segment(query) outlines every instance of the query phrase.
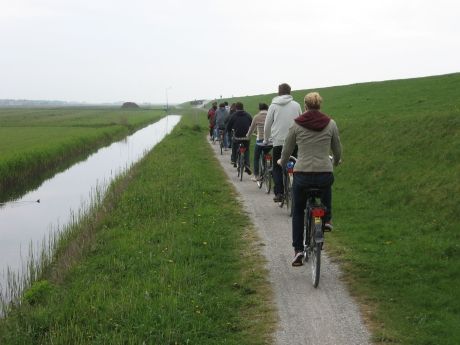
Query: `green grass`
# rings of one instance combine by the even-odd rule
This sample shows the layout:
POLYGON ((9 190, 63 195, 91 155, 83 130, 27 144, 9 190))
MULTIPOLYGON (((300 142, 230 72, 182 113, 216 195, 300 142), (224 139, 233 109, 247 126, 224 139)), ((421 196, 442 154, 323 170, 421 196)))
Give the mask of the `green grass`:
POLYGON ((94 218, 91 226, 83 226, 79 233, 92 232, 92 239, 82 252, 82 257, 56 275, 60 262, 71 262, 65 248, 59 251, 59 257, 50 271, 26 293, 21 307, 11 310, 8 318, 0 321, 0 343, 11 344, 194 344, 269 344, 274 324, 274 316, 270 300, 270 291, 260 260, 260 254, 256 247, 257 242, 248 219, 235 199, 235 195, 213 155, 205 137, 206 130, 204 118, 199 127, 192 115, 185 117, 179 126, 124 178, 117 182, 94 218))
POLYGON ((29 189, 35 187, 58 171, 83 158, 96 149, 113 141, 123 137, 137 129, 160 118, 164 113, 160 111, 146 110, 138 110, 130 111, 117 109, 99 108, 94 109, 90 108, 25 109, 17 109, 1 108, 0 113, 0 200, 6 200, 20 195, 29 189))
MULTIPOLYGON (((373 329, 375 342, 401 344, 426 345, 436 344, 449 345, 460 344, 460 228, 458 217, 460 211, 460 73, 448 75, 404 80, 369 83, 318 89, 324 100, 323 111, 331 115, 338 123, 344 151, 344 164, 334 171, 336 179, 333 197, 335 230, 327 239, 329 251, 342 262, 351 291, 361 302, 366 313, 367 322, 373 329)), ((254 116, 260 101, 269 103, 274 94, 239 98, 254 116)), ((302 105, 304 95, 311 90, 293 91, 294 98, 302 105)))

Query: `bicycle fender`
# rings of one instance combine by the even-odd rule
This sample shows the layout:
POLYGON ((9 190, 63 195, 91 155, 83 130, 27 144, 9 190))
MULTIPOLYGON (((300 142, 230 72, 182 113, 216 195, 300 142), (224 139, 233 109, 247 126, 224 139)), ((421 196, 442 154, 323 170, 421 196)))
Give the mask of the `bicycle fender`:
POLYGON ((324 235, 322 229, 322 224, 321 222, 317 223, 315 219, 315 242, 318 243, 323 243, 324 241, 324 235))

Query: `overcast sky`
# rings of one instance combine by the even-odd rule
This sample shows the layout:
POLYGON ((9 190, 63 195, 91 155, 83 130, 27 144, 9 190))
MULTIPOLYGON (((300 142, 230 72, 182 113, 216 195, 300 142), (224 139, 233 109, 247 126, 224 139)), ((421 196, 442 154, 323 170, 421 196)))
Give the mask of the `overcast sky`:
POLYGON ((254 0, 0 0, 0 98, 35 99, 98 102, 127 101, 164 103, 167 95, 170 102, 181 102, 193 99, 250 95, 275 92, 279 83, 288 82, 294 90, 363 82, 460 72, 460 0, 382 0, 378 1, 360 0, 288 0, 284 1, 254 0))

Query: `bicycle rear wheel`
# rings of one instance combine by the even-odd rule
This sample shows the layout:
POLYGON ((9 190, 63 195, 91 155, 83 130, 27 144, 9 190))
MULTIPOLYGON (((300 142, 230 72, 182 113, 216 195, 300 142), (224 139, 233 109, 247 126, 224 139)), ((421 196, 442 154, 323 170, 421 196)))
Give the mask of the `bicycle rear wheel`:
POLYGON ((239 155, 239 160, 238 164, 239 176, 241 182, 242 180, 244 169, 244 156, 241 152, 239 155))
POLYGON ((289 173, 288 175, 287 173, 286 176, 284 183, 285 183, 285 199, 286 207, 288 211, 290 216, 292 216, 292 184, 289 173))
POLYGON ((220 141, 220 154, 223 155, 223 140, 221 136, 220 141))
POLYGON ((316 226, 313 218, 310 218, 310 248, 309 252, 311 267, 311 273, 312 283, 315 288, 317 288, 319 283, 320 276, 321 260, 321 250, 322 244, 315 241, 316 226))
POLYGON ((265 173, 266 167, 266 163, 262 156, 259 159, 259 179, 257 182, 259 189, 261 189, 263 184, 264 184, 265 173))
POLYGON ((280 209, 281 208, 286 204, 286 206, 289 210, 288 200, 288 196, 289 198, 287 187, 288 183, 287 176, 288 176, 286 171, 283 170, 283 177, 282 175, 283 183, 283 197, 279 205, 280 209))

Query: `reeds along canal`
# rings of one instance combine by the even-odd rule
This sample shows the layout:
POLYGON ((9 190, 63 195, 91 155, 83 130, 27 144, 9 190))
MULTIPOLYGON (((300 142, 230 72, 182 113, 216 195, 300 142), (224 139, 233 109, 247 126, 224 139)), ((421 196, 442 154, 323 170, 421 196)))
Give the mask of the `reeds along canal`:
POLYGON ((26 265, 31 259, 29 250, 33 249, 33 260, 40 260, 40 254, 49 238, 57 235, 52 233, 60 230, 75 218, 75 214, 83 210, 90 204, 95 193, 103 194, 109 183, 117 176, 139 160, 168 134, 180 120, 180 115, 170 115, 153 124, 142 129, 121 141, 112 144, 99 150, 84 161, 80 162, 63 172, 46 181, 37 189, 28 193, 19 199, 0 206, 0 297, 11 299, 12 276, 20 277, 28 274, 26 265))

